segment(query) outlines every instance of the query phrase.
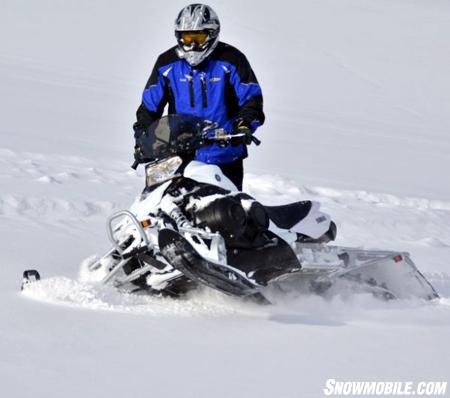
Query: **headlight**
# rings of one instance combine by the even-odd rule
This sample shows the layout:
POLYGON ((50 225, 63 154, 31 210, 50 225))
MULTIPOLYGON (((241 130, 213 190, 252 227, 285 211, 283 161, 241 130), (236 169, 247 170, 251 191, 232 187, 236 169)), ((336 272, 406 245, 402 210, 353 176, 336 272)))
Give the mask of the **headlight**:
POLYGON ((153 163, 147 165, 145 171, 146 169, 146 186, 150 187, 168 180, 174 177, 177 170, 182 164, 182 160, 179 156, 169 158, 153 163))

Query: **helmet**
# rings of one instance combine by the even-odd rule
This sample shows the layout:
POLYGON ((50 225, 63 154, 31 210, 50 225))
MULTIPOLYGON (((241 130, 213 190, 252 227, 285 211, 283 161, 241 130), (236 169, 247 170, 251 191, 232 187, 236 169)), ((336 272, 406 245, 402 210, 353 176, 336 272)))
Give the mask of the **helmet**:
POLYGON ((192 66, 197 66, 211 54, 217 45, 220 29, 220 23, 216 13, 207 5, 195 3, 187 6, 182 9, 175 20, 175 33, 178 43, 177 54, 180 58, 184 59, 192 66))

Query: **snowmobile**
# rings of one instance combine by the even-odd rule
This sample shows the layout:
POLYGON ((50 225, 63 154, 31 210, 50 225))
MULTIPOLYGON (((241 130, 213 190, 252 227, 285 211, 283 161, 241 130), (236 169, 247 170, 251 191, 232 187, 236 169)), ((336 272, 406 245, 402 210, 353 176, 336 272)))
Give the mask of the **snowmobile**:
MULTIPOLYGON (((329 216, 320 210, 320 204, 312 201, 303 201, 277 206, 265 206, 251 196, 238 190, 216 165, 202 163, 195 160, 195 151, 205 145, 234 145, 242 143, 245 138, 242 134, 230 135, 215 123, 191 115, 168 115, 154 122, 147 131, 137 138, 138 158, 132 168, 145 164, 145 189, 129 210, 120 211, 110 216, 107 222, 107 232, 113 248, 88 267, 94 279, 127 291, 142 292, 156 295, 178 297, 203 285, 230 295, 252 299, 262 303, 270 302, 266 293, 272 288, 282 291, 300 287, 321 295, 343 280, 385 299, 411 297, 430 299, 438 297, 436 291, 416 267, 407 253, 346 248, 327 245, 336 238, 336 225, 329 216)), ((38 279, 31 270, 28 277, 38 279)), ((259 145, 259 140, 252 136, 252 141, 259 145)))

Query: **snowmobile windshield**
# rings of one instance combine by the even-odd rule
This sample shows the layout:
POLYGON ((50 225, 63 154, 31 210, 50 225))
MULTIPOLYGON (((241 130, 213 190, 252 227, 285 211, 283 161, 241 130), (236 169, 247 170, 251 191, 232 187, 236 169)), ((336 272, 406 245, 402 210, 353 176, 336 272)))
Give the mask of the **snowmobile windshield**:
POLYGON ((180 156, 193 154, 203 143, 202 139, 205 132, 215 127, 214 123, 206 121, 199 117, 188 115, 169 115, 156 120, 141 136, 137 137, 137 143, 140 147, 145 158, 152 159, 163 159, 174 156, 180 156))

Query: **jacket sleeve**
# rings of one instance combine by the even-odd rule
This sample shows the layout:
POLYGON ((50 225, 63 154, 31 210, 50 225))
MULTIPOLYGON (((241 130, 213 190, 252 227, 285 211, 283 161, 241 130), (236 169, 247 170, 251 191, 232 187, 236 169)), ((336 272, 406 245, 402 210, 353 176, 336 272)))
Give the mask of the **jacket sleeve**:
POLYGON ((231 70, 230 81, 234 87, 238 102, 239 109, 238 110, 237 119, 243 120, 253 131, 264 123, 265 117, 263 110, 263 98, 261 88, 253 71, 246 57, 241 53, 240 53, 234 68, 231 70))
POLYGON ((161 57, 159 57, 155 65, 143 92, 142 97, 142 101, 136 113, 137 120, 134 124, 133 127, 136 137, 145 130, 156 120, 162 116, 164 108, 168 101, 168 91, 166 79, 162 74, 160 69, 161 67, 161 57))

